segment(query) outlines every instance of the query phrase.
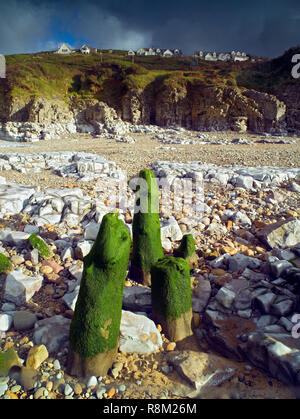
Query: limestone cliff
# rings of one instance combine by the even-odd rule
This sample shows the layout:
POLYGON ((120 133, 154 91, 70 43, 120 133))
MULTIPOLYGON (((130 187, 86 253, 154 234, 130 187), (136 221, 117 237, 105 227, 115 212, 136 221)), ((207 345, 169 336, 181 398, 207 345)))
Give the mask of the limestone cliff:
MULTIPOLYGON (((142 90, 128 92, 124 97, 120 99, 122 106, 121 116, 123 120, 136 124, 154 124, 164 127, 176 125, 195 130, 229 130, 261 132, 283 132, 288 124, 298 129, 300 125, 293 122, 299 115, 299 110, 289 109, 287 114, 285 104, 274 96, 253 90, 241 89, 235 87, 193 86, 188 83, 179 87, 166 87, 152 95, 142 90)), ((95 99, 87 100, 73 100, 67 104, 61 100, 56 98, 52 100, 32 97, 30 100, 18 99, 11 100, 3 111, 5 121, 18 122, 30 122, 40 124, 64 124, 89 125, 96 131, 99 123, 111 128, 117 123, 121 122, 116 110, 95 99)))
POLYGON ((122 118, 133 123, 147 124, 152 123, 161 126, 179 125, 188 129, 199 130, 225 130, 230 129, 244 131, 248 130, 256 132, 279 132, 286 129, 286 104, 279 100, 273 95, 252 90, 229 87, 219 87, 187 84, 179 87, 167 87, 156 93, 154 98, 140 91, 131 92, 122 99, 122 118))

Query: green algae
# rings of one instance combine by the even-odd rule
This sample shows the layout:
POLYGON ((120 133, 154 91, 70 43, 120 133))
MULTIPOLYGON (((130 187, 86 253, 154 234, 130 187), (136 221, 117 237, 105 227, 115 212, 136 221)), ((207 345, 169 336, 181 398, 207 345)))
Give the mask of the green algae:
POLYGON ((196 251, 194 239, 192 234, 188 234, 184 235, 178 248, 174 250, 174 256, 176 257, 180 257, 184 259, 186 259, 192 256, 195 252, 196 251))
POLYGON ((176 319, 190 310, 192 306, 191 297, 191 290, 190 267, 188 263, 182 258, 176 258, 172 256, 168 256, 153 265, 151 269, 151 273, 152 283, 151 287, 152 311, 166 319, 176 319))
POLYGON ((19 357, 18 356, 16 352, 13 348, 10 348, 4 352, 0 352, 0 376, 6 376, 11 368, 14 366, 21 366, 19 357))
POLYGON ((106 214, 103 218, 96 240, 90 252, 84 259, 84 267, 79 294, 70 328, 70 345, 73 351, 77 352, 82 358, 89 358, 108 351, 116 347, 118 340, 121 320, 123 292, 131 244, 129 232, 122 220, 118 219, 118 214, 106 214))
POLYGON ((12 266, 10 260, 4 255, 0 253, 0 273, 8 273, 11 269, 12 266))
POLYGON ((135 212, 133 219, 133 247, 131 269, 131 276, 137 281, 150 285, 149 277, 152 264, 164 257, 161 239, 161 230, 159 216, 159 194, 157 182, 151 170, 142 170, 139 174, 139 178, 144 179, 147 184, 147 192, 140 189, 136 191, 135 212))
POLYGON ((52 251, 51 250, 44 240, 36 234, 34 233, 30 235, 30 236, 28 239, 30 243, 33 248, 37 249, 40 255, 43 259, 50 259, 53 255, 52 251))

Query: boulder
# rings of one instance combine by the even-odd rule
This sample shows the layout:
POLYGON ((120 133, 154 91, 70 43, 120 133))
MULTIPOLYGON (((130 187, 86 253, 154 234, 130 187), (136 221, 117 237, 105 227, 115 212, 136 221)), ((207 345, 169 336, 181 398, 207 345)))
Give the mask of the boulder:
POLYGON ((132 353, 149 353, 157 351, 162 345, 162 338, 154 322, 145 316, 132 313, 133 312, 122 310, 122 315, 120 329, 120 344, 119 349, 122 351, 132 353))
POLYGON ((229 272, 234 272, 242 270, 242 271, 246 269, 247 268, 252 269, 256 269, 260 267, 261 263, 259 259, 247 256, 243 254, 237 253, 239 254, 234 255, 229 258, 228 259, 228 266, 229 272))
POLYGON ((12 302, 18 306, 22 305, 30 300, 33 295, 40 290, 43 281, 43 277, 39 275, 34 277, 24 275, 21 271, 16 271, 16 270, 9 273, 6 278, 4 290, 4 299, 8 301, 12 302))
POLYGON ((35 345, 29 350, 26 361, 26 367, 29 368, 35 369, 39 368, 42 363, 47 359, 49 355, 47 349, 45 345, 35 345))
POLYGON ((163 240, 168 238, 172 241, 177 241, 182 239, 183 235, 181 230, 176 220, 173 216, 169 216, 169 218, 165 220, 161 221, 161 239, 163 240))
POLYGON ((148 288, 135 285, 130 287, 124 287, 123 298, 123 309, 136 312, 139 311, 147 312, 151 312, 152 307, 151 300, 151 290, 148 288))
POLYGON ((186 351, 171 353, 167 356, 168 363, 172 365, 180 375, 194 390, 188 397, 198 397, 204 389, 219 386, 227 380, 231 379, 237 370, 230 363, 230 361, 226 361, 215 355, 202 352, 198 352, 187 350, 186 351))
POLYGON ((36 345, 45 345, 49 353, 56 353, 67 347, 69 336, 69 332, 71 320, 66 318, 61 315, 57 315, 52 317, 43 319, 36 322, 34 328, 34 332, 33 339, 36 345))
POLYGON ((262 242, 266 244, 271 248, 279 248, 283 249, 294 246, 300 242, 300 220, 296 218, 290 218, 292 219, 285 220, 270 224, 265 227, 257 232, 257 236, 262 242))
POLYGON ((215 297, 218 302, 224 306, 224 307, 229 309, 233 303, 235 298, 235 293, 225 287, 222 287, 218 292, 215 297))
POLYGON ((13 316, 9 314, 5 313, 1 313, 0 316, 0 332, 4 332, 8 331, 11 327, 13 322, 13 316))
POLYGON ((24 331, 22 330, 27 330, 33 328, 37 320, 37 318, 35 314, 27 311, 16 311, 16 312, 13 318, 14 326, 15 330, 24 331))
POLYGON ((211 294, 211 290, 212 292, 210 281, 205 279, 200 278, 199 280, 198 278, 198 283, 197 287, 194 292, 194 296, 192 296, 192 304, 193 312, 195 312, 202 313, 205 309, 209 301, 211 294))
POLYGON ((247 342, 243 348, 243 351, 251 362, 256 366, 268 372, 272 376, 277 379, 288 385, 295 386, 300 386, 300 381, 299 371, 300 369, 300 352, 299 339, 295 339, 291 338, 291 334, 286 332, 282 327, 276 326, 276 332, 273 326, 266 326, 264 329, 257 329, 249 334, 247 342), (274 331, 270 330, 273 327, 274 331))
POLYGON ((85 228, 84 237, 85 240, 90 241, 95 241, 98 233, 99 232, 100 224, 94 222, 90 222, 85 228))

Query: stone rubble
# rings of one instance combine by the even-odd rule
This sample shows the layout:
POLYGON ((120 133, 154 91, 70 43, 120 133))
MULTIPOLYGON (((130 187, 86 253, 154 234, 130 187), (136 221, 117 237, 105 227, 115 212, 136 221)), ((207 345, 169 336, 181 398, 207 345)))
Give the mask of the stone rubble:
POLYGON ((202 173, 204 181, 220 184, 224 186, 230 184, 237 188, 242 188, 247 190, 260 189, 263 187, 268 187, 277 186, 286 181, 292 181, 300 176, 300 168, 294 168, 290 169, 284 168, 264 167, 260 168, 239 166, 235 165, 218 167, 213 164, 202 164, 196 161, 189 164, 183 163, 161 162, 156 162, 152 164, 152 167, 156 176, 160 178, 163 177, 169 177, 190 178, 195 180, 195 174, 202 173))
POLYGON ((0 170, 16 170, 21 173, 28 174, 38 172, 42 170, 49 170, 58 175, 64 177, 70 177, 82 181, 88 181, 108 176, 111 177, 119 178, 120 174, 115 162, 107 161, 103 158, 95 154, 80 152, 75 153, 71 152, 48 152, 44 153, 38 153, 26 154, 20 153, 0 154, 0 170))

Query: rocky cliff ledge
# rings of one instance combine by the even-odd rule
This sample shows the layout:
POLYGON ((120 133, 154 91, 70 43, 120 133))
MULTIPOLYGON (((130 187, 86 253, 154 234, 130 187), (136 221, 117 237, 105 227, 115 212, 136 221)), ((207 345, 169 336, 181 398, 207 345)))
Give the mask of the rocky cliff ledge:
POLYGON ((123 119, 133 123, 142 124, 154 124, 164 127, 174 125, 182 126, 188 129, 205 131, 222 130, 229 130, 261 132, 283 132, 286 128, 286 104, 272 95, 252 90, 229 87, 214 87, 199 85, 188 84, 176 88, 172 87, 166 87, 157 93, 155 97, 151 97, 144 91, 132 91, 122 100, 122 115, 123 119))
POLYGON ((283 135, 286 131, 286 105, 274 96, 266 93, 245 89, 198 86, 194 87, 188 85, 178 88, 165 88, 152 97, 145 91, 131 91, 121 99, 122 108, 121 112, 96 99, 71 101, 67 104, 59 99, 52 100, 40 98, 32 98, 27 102, 16 100, 12 101, 7 107, 4 122, 0 126, 0 133, 2 138, 20 141, 36 141, 57 138, 66 133, 83 132, 96 135, 107 134, 121 135, 130 131, 126 122, 133 124, 154 124, 162 127, 179 126, 194 130, 204 131, 227 130, 279 133, 283 135))

